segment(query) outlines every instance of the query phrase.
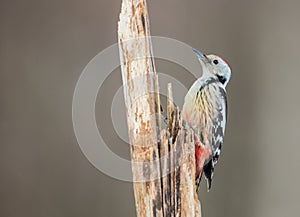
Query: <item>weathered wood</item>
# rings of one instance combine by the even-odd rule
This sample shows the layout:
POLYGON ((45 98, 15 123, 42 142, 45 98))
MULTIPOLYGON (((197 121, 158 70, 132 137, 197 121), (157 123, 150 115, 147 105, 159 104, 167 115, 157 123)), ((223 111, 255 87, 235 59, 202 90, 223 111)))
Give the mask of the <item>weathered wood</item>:
POLYGON ((171 215, 172 211, 171 200, 171 188, 170 181, 171 183, 170 170, 170 165, 169 146, 169 138, 168 133, 166 129, 163 129, 161 133, 160 152, 161 160, 162 182, 162 186, 163 206, 163 212, 164 216, 175 216, 173 211, 173 215, 171 215))
POLYGON ((171 209, 171 217, 175 216, 176 207, 175 196, 176 196, 175 185, 176 181, 175 176, 175 148, 173 140, 173 131, 174 122, 173 124, 174 119, 173 117, 175 110, 174 106, 172 88, 172 84, 168 82, 167 93, 167 123, 169 135, 169 146, 170 176, 170 187, 171 193, 170 197, 171 209))
POLYGON ((163 216, 162 211, 161 182, 157 177, 160 177, 160 165, 154 161, 158 159, 158 153, 156 129, 154 85, 155 71, 152 55, 150 38, 145 37, 150 35, 149 31, 148 16, 146 6, 146 2, 142 0, 123 0, 118 29, 120 56, 124 91, 124 95, 127 113, 127 118, 131 150, 132 167, 134 186, 137 216, 142 217, 163 216))
POLYGON ((162 127, 161 121, 164 120, 160 110, 159 87, 152 52, 150 34, 147 10, 145 0, 123 0, 118 29, 119 48, 122 73, 124 96, 125 101, 129 135, 130 140, 132 168, 135 201, 137 217, 173 217, 177 216, 192 217, 197 217, 201 216, 199 203, 195 188, 195 162, 193 138, 193 132, 187 127, 183 127, 180 116, 179 109, 174 107, 171 83, 168 85, 167 116, 167 130, 162 127))
POLYGON ((180 115, 179 108, 175 106, 173 100, 172 85, 168 83, 167 108, 168 126, 170 146, 170 169, 171 171, 170 176, 171 196, 170 194, 171 206, 171 210, 175 210, 173 211, 170 216, 180 216, 191 217, 189 216, 201 217, 201 211, 200 202, 196 191, 195 182, 195 154, 194 137, 193 130, 188 126, 184 124, 182 120, 180 115))

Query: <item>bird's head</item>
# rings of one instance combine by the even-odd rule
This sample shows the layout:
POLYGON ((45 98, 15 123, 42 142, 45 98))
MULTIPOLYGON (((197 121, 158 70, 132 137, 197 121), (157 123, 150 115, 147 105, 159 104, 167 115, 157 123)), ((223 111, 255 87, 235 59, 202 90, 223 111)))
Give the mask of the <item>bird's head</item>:
POLYGON ((226 86, 230 79, 231 75, 231 70, 229 65, 227 61, 223 58, 213 54, 207 55, 206 55, 199 51, 195 49, 192 50, 196 53, 196 54, 203 68, 203 73, 209 73, 209 77, 210 76, 216 77, 226 88, 226 86))

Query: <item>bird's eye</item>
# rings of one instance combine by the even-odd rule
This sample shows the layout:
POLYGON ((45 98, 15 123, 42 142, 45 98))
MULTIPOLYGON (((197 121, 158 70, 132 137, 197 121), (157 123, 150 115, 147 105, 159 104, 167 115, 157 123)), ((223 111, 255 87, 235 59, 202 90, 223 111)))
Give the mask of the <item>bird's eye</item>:
POLYGON ((213 62, 216 66, 219 62, 218 60, 213 60, 213 62))

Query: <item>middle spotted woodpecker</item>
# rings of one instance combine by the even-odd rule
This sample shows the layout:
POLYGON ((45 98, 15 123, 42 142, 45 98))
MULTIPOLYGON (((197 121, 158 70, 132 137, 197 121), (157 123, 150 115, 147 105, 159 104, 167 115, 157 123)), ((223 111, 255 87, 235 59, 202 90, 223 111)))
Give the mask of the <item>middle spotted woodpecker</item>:
POLYGON ((224 136, 227 116, 227 105, 226 86, 230 79, 231 75, 231 70, 228 63, 221 57, 214 55, 206 55, 197 50, 193 49, 201 63, 203 75, 197 80, 193 84, 186 95, 182 111, 182 119, 193 128, 195 136, 195 148, 196 170, 196 180, 197 192, 198 190, 200 181, 203 173, 206 178, 208 191, 210 189, 214 170, 214 168, 219 158, 224 136))

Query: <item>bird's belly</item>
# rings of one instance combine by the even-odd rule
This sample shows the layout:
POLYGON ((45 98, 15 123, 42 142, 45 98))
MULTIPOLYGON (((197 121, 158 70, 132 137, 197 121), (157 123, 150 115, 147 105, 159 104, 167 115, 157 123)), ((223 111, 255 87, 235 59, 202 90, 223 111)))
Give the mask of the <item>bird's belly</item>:
POLYGON ((195 144, 195 152, 196 170, 196 177, 198 177, 201 173, 202 172, 205 161, 209 159, 211 155, 211 150, 209 146, 198 145, 200 144, 197 141, 195 144))

